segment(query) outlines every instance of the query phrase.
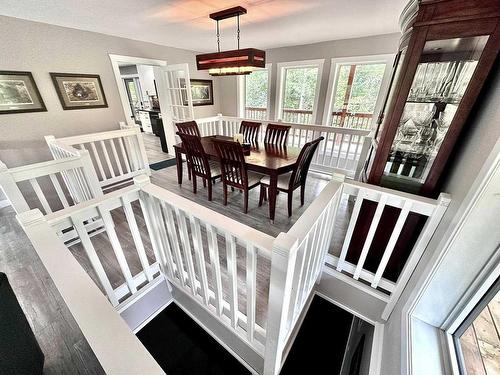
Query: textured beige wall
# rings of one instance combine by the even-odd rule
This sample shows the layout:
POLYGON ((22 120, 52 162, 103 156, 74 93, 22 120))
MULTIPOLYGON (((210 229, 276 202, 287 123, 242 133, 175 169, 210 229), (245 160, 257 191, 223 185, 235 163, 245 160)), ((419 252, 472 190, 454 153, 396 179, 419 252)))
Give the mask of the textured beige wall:
MULTIPOLYGON (((48 112, 0 115, 0 159, 10 167, 38 161, 46 160, 50 158, 42 136, 51 134, 60 137, 109 130, 118 128, 118 122, 125 118, 110 60, 108 54, 114 54, 165 60, 169 64, 190 63, 192 78, 208 78, 207 73, 195 71, 195 52, 100 34, 0 16, 0 70, 31 71, 47 108, 48 112), (100 74, 109 108, 63 111, 48 72, 89 73, 100 74)), ((220 101, 218 95, 217 78, 214 82, 215 97, 214 106, 195 107, 195 116, 200 117, 215 115, 220 111, 220 101)))

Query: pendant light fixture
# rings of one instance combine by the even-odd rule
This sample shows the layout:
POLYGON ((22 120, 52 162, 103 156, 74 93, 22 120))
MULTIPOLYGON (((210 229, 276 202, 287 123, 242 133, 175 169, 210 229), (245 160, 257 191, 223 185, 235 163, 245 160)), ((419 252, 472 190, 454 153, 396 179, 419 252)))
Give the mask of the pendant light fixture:
POLYGON ((240 49, 240 15, 248 13, 246 9, 239 6, 213 13, 208 16, 216 22, 216 31, 218 52, 198 55, 196 56, 197 70, 208 70, 210 75, 214 76, 237 75, 250 74, 256 68, 265 68, 265 51, 252 48, 240 49), (220 36, 219 21, 232 17, 237 17, 237 49, 220 52, 220 36))

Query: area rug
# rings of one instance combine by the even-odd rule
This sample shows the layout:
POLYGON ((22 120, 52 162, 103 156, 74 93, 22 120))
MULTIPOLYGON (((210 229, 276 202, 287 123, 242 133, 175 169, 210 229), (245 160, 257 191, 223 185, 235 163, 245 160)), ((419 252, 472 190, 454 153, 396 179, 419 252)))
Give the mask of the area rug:
POLYGON ((176 159, 174 158, 172 159, 164 160, 156 163, 150 164, 150 168, 156 171, 157 170, 158 170, 170 167, 176 165, 176 159))

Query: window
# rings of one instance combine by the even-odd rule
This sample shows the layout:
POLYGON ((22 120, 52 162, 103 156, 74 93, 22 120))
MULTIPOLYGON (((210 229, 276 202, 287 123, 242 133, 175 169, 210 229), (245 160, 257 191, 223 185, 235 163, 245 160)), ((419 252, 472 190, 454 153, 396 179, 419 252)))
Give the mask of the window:
POLYGON ((277 102, 277 117, 283 121, 293 123, 312 124, 315 122, 323 64, 323 60, 315 60, 311 61, 297 62, 278 64, 278 78, 279 86, 277 102))
POLYGON ((248 75, 240 76, 238 81, 240 96, 243 100, 240 100, 240 117, 252 119, 264 120, 269 119, 269 80, 271 68, 271 64, 266 64, 266 68, 256 70, 248 75))
POLYGON ((384 79, 387 79, 393 57, 393 55, 384 55, 382 56, 371 56, 367 57, 332 59, 332 66, 330 75, 329 92, 328 96, 330 103, 329 109, 325 113, 324 123, 333 126, 345 127, 361 129, 371 129, 374 114, 378 113, 378 107, 381 90, 385 83, 384 79))
POLYGON ((471 375, 487 375, 500 374, 500 337, 499 333, 500 329, 500 283, 498 282, 491 288, 482 300, 472 311, 455 333, 454 336, 458 357, 458 361, 461 373, 471 375))

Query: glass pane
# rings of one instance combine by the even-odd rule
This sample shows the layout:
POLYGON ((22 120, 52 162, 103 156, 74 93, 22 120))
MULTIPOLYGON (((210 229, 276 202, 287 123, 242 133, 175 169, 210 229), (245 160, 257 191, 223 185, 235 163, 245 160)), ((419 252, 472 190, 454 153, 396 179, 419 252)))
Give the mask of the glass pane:
POLYGON ((302 68, 289 68, 285 70, 285 83, 283 101, 283 105, 282 120, 286 122, 311 124, 313 120, 312 116, 314 109, 318 71, 318 67, 306 67, 302 68))
POLYGON ((128 88, 132 102, 135 104, 138 102, 138 99, 136 87, 135 83, 132 81, 128 81, 127 84, 128 84, 128 88))
POLYGON ((245 117, 255 119, 266 119, 268 116, 267 112, 268 96, 268 69, 255 70, 250 74, 245 76, 245 117))
POLYGON ((459 339, 463 362, 468 375, 487 375, 500 374, 500 338, 499 334, 500 326, 500 295, 498 292, 493 299, 489 302, 472 323, 465 331, 459 339))
POLYGON ((397 132, 393 142, 382 180, 382 184, 386 186, 394 186, 412 192, 417 192, 426 179, 473 74, 482 51, 488 38, 486 35, 481 37, 461 38, 426 42, 423 53, 415 75, 397 132))
POLYGON ((335 126, 364 129, 370 129, 373 115, 385 70, 386 63, 376 63, 374 64, 355 64, 341 65, 338 72, 335 92, 333 96, 332 114, 330 125, 335 126))

